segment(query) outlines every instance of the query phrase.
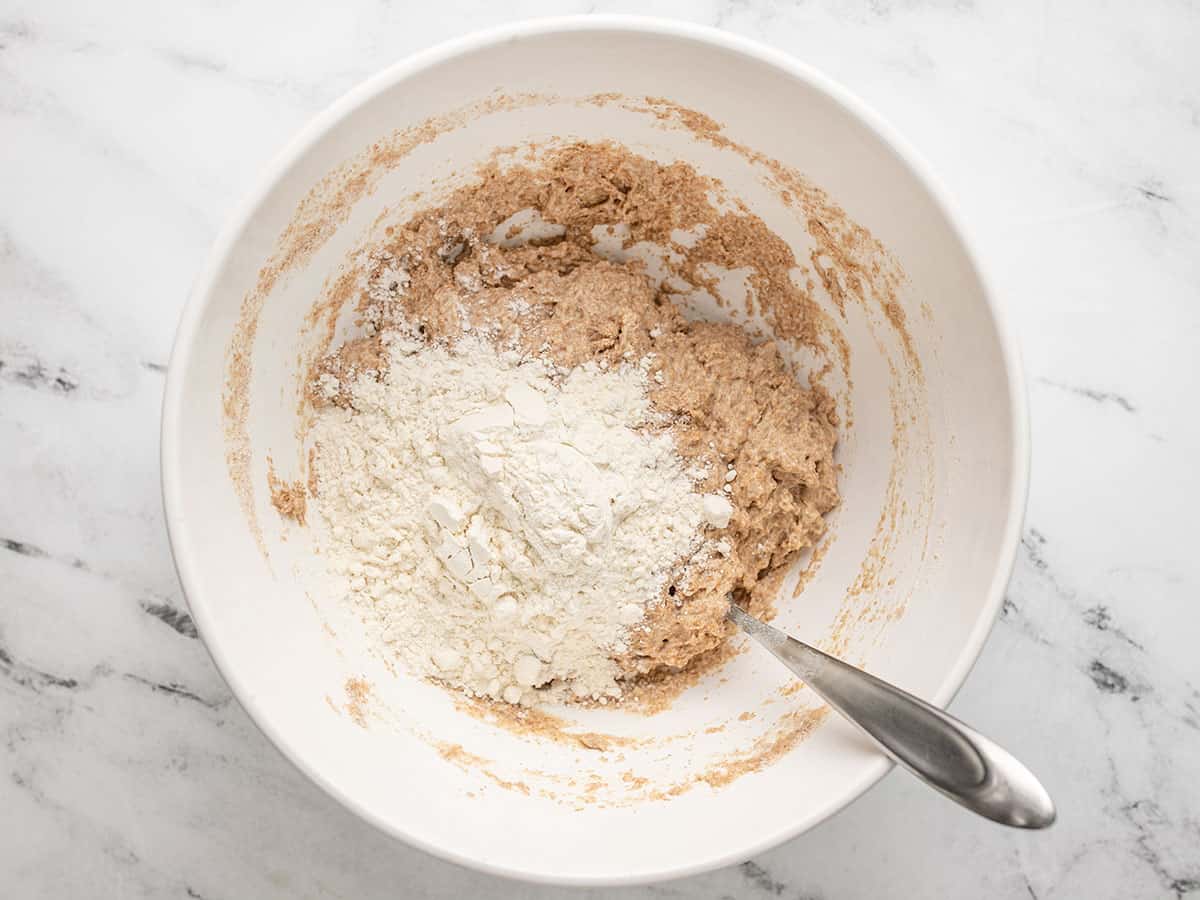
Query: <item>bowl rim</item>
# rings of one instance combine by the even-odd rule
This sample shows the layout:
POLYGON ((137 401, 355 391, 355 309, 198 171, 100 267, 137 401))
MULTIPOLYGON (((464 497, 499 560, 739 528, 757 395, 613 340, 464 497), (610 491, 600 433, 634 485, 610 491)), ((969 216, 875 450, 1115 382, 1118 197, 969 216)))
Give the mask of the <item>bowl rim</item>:
POLYGON ((874 134, 921 185, 960 242, 965 260, 981 287, 986 309, 999 342, 1010 397, 1009 416, 1012 435, 1011 477, 1007 489, 1008 510, 997 563, 985 603, 963 647, 929 701, 942 708, 951 701, 971 671, 1000 612, 1017 553, 1029 490, 1030 441, 1027 387, 1015 335, 1007 315, 997 300, 972 238, 950 196, 928 163, 888 122, 855 95, 812 66, 783 51, 719 29, 671 19, 631 15, 580 15, 531 19, 499 25, 447 40, 400 60, 358 84, 316 115, 267 165, 224 224, 184 304, 173 345, 163 397, 160 457, 161 487, 170 549, 181 586, 198 632, 216 668, 245 712, 281 755, 333 799, 381 831, 444 860, 498 876, 543 884, 594 886, 642 884, 703 873, 750 858, 802 834, 841 811, 879 781, 894 765, 882 753, 868 762, 844 796, 766 836, 689 863, 616 876, 584 872, 562 873, 516 867, 460 853, 450 846, 434 843, 372 813, 304 762, 281 735, 260 718, 260 702, 248 688, 217 642, 210 641, 212 619, 197 590, 194 574, 198 569, 181 494, 179 430, 183 413, 182 394, 201 316, 209 301, 216 277, 258 208, 288 169, 340 120, 373 97, 420 72, 464 54, 505 42, 559 33, 619 31, 681 39, 740 54, 780 70, 825 95, 874 134))

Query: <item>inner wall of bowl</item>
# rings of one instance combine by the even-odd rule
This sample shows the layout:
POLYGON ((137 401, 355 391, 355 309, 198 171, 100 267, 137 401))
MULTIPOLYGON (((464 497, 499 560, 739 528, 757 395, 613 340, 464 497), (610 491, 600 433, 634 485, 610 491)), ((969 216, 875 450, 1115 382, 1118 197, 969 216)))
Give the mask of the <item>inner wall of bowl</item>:
POLYGON ((1012 440, 1003 363, 980 287, 949 225, 908 170, 876 137, 818 90, 742 54, 664 36, 618 32, 596 57, 597 33, 547 35, 480 48, 369 96, 291 164, 250 221, 215 281, 188 366, 185 398, 214 416, 183 418, 179 472, 188 521, 176 525, 180 567, 218 663, 260 725, 318 782, 384 828, 456 859, 547 877, 630 878, 716 860, 796 831, 824 816, 878 771, 877 758, 846 725, 828 720, 769 767, 720 787, 744 751, 818 705, 765 654, 753 648, 680 698, 668 712, 650 718, 618 711, 557 710, 579 729, 629 737, 633 742, 599 750, 574 742, 514 734, 462 713, 451 694, 411 677, 373 649, 369 626, 340 603, 305 530, 283 524, 265 496, 267 454, 283 479, 299 473, 296 395, 303 370, 304 315, 382 215, 403 217, 413 188, 464 178, 497 147, 550 138, 614 139, 654 159, 682 159, 721 180, 807 261, 812 244, 805 221, 745 158, 623 107, 552 102, 478 115, 400 158, 307 263, 282 277, 266 300, 254 344, 249 425, 256 510, 270 558, 264 562, 243 522, 224 469, 218 392, 237 308, 304 194, 325 174, 392 130, 477 100, 501 73, 512 94, 549 88, 567 97, 612 90, 635 96, 664 93, 723 122, 730 136, 800 168, 897 253, 910 279, 898 296, 923 368, 920 380, 903 366, 900 341, 869 305, 847 304, 844 316, 822 289, 816 297, 846 335, 853 362, 841 399, 852 412, 839 451, 843 505, 833 516, 829 550, 799 600, 781 599, 779 622, 812 640, 841 639, 838 651, 926 696, 942 688, 984 606, 1007 511, 1012 440), (762 106, 743 102, 746 96, 781 98, 762 106), (581 827, 594 848, 580 856, 581 827), (866 562, 879 569, 863 583, 866 562))
MULTIPOLYGON (((765 749, 810 722, 797 716, 819 703, 767 654, 748 651, 683 695, 668 711, 652 717, 623 711, 557 707, 551 711, 576 730, 635 741, 607 752, 544 736, 512 734, 462 712, 462 699, 414 680, 375 639, 374 622, 342 604, 343 586, 323 572, 323 559, 312 551, 312 530, 287 526, 262 498, 259 520, 286 593, 308 592, 316 617, 327 626, 323 644, 343 662, 325 691, 334 701, 323 711, 332 719, 342 707, 345 728, 362 715, 371 731, 405 730, 463 771, 465 791, 524 790, 570 807, 636 806, 695 788, 697 779, 721 780, 739 767, 752 768, 765 749), (369 699, 346 699, 346 680, 369 684, 369 699)), ((295 436, 307 354, 295 354, 296 347, 320 347, 324 329, 311 327, 305 313, 322 297, 316 286, 361 263, 362 252, 383 239, 385 230, 469 180, 496 148, 521 143, 547 147, 566 140, 615 140, 662 163, 684 159, 704 174, 713 175, 792 244, 798 261, 807 261, 814 246, 802 215, 784 204, 777 189, 763 182, 757 167, 736 154, 698 141, 686 130, 663 130, 654 116, 620 107, 554 102, 483 114, 411 152, 355 206, 349 219, 298 276, 273 294, 259 319, 262 332, 273 337, 255 350, 251 442, 267 450, 282 478, 304 478, 306 451, 295 436), (437 185, 414 200, 395 202, 411 194, 413 185, 437 185)), ((852 303, 842 314, 825 291, 817 298, 854 349, 850 373, 836 367, 824 380, 839 398, 844 421, 839 452, 843 506, 833 515, 821 562, 800 598, 792 598, 791 581, 779 600, 779 623, 817 642, 836 643, 841 653, 861 661, 915 588, 920 551, 929 523, 910 516, 879 530, 890 486, 921 508, 928 485, 920 481, 929 460, 895 444, 898 394, 924 394, 906 381, 899 337, 871 309, 852 303), (868 557, 883 539, 898 545, 887 561, 887 578, 871 577, 872 595, 849 597, 868 557)), ((838 355, 786 345, 784 354, 796 358, 802 379, 838 355)), ((703 317, 745 323, 745 303, 706 306, 703 317)), ((342 317, 339 339, 355 334, 352 312, 342 317)), ((902 413, 926 417, 924 406, 910 402, 902 413)), ((760 319, 749 327, 769 331, 760 319)))

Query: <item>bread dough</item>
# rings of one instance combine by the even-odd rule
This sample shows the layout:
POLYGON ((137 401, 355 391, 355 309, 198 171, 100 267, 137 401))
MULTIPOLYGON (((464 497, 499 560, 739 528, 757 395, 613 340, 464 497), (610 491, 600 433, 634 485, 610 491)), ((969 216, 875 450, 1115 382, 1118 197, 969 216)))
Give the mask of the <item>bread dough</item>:
POLYGON ((676 439, 678 452, 707 472, 696 490, 723 493, 733 507, 727 526, 708 530, 722 551, 683 570, 630 636, 630 651, 618 662, 631 680, 660 679, 712 656, 733 629, 724 620, 729 595, 756 615, 769 616, 784 572, 826 531, 824 516, 838 504, 835 403, 820 386, 802 387, 772 342, 757 343, 737 324, 688 321, 675 300, 698 286, 716 293, 706 263, 749 268, 750 304, 785 311, 791 323, 804 320, 806 296, 790 279, 796 264, 788 247, 745 209, 721 210, 711 200, 717 185, 682 163, 662 165, 613 145, 580 144, 551 152, 537 166, 485 167, 479 182, 456 191, 444 205, 419 213, 395 229, 372 259, 372 286, 359 306, 369 337, 349 342, 319 364, 311 380, 314 402, 349 402, 337 386, 386 364, 378 335, 400 322, 418 326, 429 340, 453 339, 469 328, 569 367, 591 359, 608 363, 651 357, 651 401, 676 439), (658 272, 627 254, 642 241, 670 249, 658 272), (597 253, 597 239, 615 236, 616 251, 597 253))

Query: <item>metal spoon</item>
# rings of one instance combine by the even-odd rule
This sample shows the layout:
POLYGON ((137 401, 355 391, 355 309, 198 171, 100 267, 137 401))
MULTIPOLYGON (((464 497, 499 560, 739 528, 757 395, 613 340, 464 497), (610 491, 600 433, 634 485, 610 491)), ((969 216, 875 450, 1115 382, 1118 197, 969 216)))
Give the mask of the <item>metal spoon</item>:
POLYGON ((1032 829, 1049 827, 1057 817, 1052 799, 1034 775, 1008 752, 948 714, 902 690, 791 637, 731 604, 726 617, 754 638, 794 672, 825 701, 875 741, 888 756, 934 788, 977 814, 1006 825, 1032 829))

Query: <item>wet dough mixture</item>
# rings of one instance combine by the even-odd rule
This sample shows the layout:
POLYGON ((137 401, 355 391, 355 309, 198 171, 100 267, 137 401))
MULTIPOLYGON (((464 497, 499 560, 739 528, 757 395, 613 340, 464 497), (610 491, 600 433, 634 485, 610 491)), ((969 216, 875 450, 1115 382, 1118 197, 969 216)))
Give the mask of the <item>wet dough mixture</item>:
POLYGON ((719 294, 712 264, 728 269, 748 269, 751 304, 779 329, 804 341, 810 309, 790 248, 738 203, 713 204, 719 185, 681 163, 662 165, 613 145, 579 144, 549 152, 537 164, 484 168, 479 182, 456 191, 444 205, 419 213, 402 226, 389 228, 385 245, 371 254, 371 279, 358 308, 369 337, 348 342, 321 362, 311 378, 313 403, 330 402, 317 385, 326 373, 349 385, 357 375, 380 372, 388 358, 379 336, 400 321, 417 326, 428 340, 456 339, 468 327, 569 368, 590 359, 611 364, 650 357, 650 399, 674 435, 679 454, 708 471, 697 492, 723 492, 734 508, 727 527, 705 534, 729 551, 692 566, 682 583, 664 586, 663 598, 630 635, 630 650, 617 662, 632 684, 661 682, 715 659, 732 628, 724 620, 728 594, 755 614, 768 616, 784 575, 801 551, 814 545, 826 529, 823 516, 839 503, 834 453, 837 420, 833 401, 820 387, 802 388, 771 342, 755 344, 739 325, 688 321, 676 303, 696 288, 719 294), (632 254, 650 244, 667 249, 651 267, 632 254))

